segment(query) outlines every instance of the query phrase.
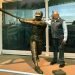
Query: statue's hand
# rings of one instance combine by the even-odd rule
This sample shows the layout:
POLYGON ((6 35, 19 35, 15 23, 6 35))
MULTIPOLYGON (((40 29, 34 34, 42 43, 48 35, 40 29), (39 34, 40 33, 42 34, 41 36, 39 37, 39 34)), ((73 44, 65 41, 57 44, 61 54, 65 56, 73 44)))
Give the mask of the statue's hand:
POLYGON ((24 19, 19 19, 20 22, 24 22, 24 19))

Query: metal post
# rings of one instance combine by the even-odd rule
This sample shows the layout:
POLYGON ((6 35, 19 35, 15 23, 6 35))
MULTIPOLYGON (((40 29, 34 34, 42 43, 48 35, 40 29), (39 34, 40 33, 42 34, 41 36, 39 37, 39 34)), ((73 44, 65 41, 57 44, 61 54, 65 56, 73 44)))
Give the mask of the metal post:
MULTIPOLYGON (((49 56, 49 29, 47 28, 49 28, 47 24, 46 31, 46 56, 49 56)), ((49 14, 48 7, 48 1, 50 0, 45 0, 45 10, 46 22, 48 19, 49 14)))
MULTIPOLYGON (((2 12, 0 12, 0 54, 1 56, 2 48, 2 12)), ((0 3, 0 8, 2 8, 2 0, 0 3)))

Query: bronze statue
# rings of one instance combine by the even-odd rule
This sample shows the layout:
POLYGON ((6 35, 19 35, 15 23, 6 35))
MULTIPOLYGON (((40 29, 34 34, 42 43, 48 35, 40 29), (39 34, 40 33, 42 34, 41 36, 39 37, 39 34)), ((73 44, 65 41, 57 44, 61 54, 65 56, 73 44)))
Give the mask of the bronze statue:
POLYGON ((39 57, 37 56, 41 54, 42 50, 43 37, 43 33, 44 33, 46 27, 46 23, 42 20, 43 13, 40 11, 36 11, 35 16, 35 18, 33 19, 28 20, 30 19, 20 19, 19 18, 20 22, 27 23, 33 26, 32 29, 32 35, 30 41, 31 50, 32 54, 32 59, 35 65, 35 70, 39 73, 43 73, 39 67, 38 64, 39 57))
POLYGON ((40 55, 42 51, 43 38, 43 34, 46 28, 46 24, 42 19, 43 14, 42 11, 36 11, 35 16, 35 18, 33 19, 21 19, 20 18, 13 15, 1 9, 0 10, 1 11, 9 15, 18 19, 19 19, 19 20, 21 23, 25 23, 31 25, 32 25, 32 33, 30 41, 31 52, 32 54, 32 59, 34 63, 35 67, 35 69, 38 73, 42 74, 43 73, 39 66, 38 67, 39 56, 37 55, 40 55))

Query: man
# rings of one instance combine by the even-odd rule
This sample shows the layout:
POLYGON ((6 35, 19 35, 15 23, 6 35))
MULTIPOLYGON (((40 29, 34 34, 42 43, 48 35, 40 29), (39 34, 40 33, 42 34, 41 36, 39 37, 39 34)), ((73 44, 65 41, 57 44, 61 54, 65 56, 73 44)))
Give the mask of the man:
POLYGON ((50 64, 52 65, 57 63, 58 57, 58 50, 59 52, 59 65, 60 63, 59 67, 64 67, 65 66, 64 55, 64 45, 66 44, 68 32, 67 33, 67 28, 66 24, 64 20, 60 18, 59 13, 56 11, 54 11, 52 15, 52 19, 49 21, 46 22, 49 24, 51 24, 51 30, 52 38, 53 52, 54 52, 53 55, 54 55, 53 59, 50 64))
POLYGON ((46 27, 46 23, 42 20, 43 13, 40 11, 36 11, 35 16, 35 18, 33 19, 20 19, 20 22, 30 24, 28 25, 32 25, 32 35, 30 41, 31 50, 32 54, 32 59, 35 65, 35 69, 37 72, 42 74, 43 73, 39 67, 38 64, 39 57, 37 56, 41 54, 42 50, 43 37, 43 33, 44 33, 46 27))

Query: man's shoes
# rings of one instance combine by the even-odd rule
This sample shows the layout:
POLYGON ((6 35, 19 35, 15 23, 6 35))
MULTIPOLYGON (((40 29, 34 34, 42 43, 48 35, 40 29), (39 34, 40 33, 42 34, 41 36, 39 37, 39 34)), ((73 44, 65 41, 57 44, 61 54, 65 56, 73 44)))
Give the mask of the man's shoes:
POLYGON ((65 63, 63 63, 58 66, 61 68, 65 66, 65 63))
POLYGON ((43 72, 38 65, 37 67, 36 65, 35 70, 36 72, 40 74, 43 74, 43 72))
POLYGON ((57 63, 57 61, 53 61, 49 64, 52 65, 53 65, 57 63))

